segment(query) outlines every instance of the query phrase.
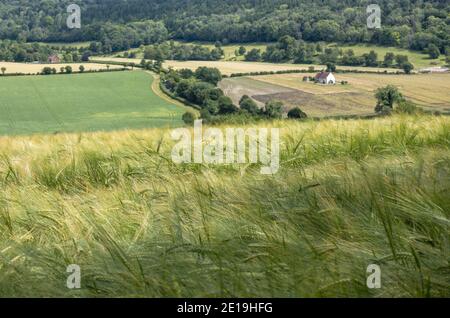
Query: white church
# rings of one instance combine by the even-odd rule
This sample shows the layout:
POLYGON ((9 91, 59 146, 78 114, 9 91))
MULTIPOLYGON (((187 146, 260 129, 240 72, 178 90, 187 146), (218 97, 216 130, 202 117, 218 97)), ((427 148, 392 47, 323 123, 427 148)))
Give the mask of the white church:
POLYGON ((329 85, 333 85, 336 84, 336 79, 334 75, 330 72, 319 72, 315 77, 315 81, 318 83, 329 85))

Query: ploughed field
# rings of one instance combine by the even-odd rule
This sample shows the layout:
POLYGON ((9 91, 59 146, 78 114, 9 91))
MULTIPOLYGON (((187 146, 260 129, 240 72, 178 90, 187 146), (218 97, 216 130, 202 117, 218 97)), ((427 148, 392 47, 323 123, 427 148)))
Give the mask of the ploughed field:
POLYGON ((373 113, 376 103, 374 93, 377 88, 391 84, 397 86, 405 97, 427 110, 445 113, 450 113, 450 73, 436 74, 421 74, 409 75, 340 73, 335 74, 338 84, 334 85, 323 85, 303 81, 304 76, 315 76, 311 73, 285 74, 231 78, 226 78, 219 85, 236 104, 244 94, 253 97, 261 106, 266 102, 273 99, 283 101, 287 109, 298 106, 310 116, 316 117, 350 115, 368 115, 373 113), (340 81, 347 81, 348 85, 341 85, 340 81))
POLYGON ((63 75, 6 77, 0 78, 0 135, 7 135, 93 131, 175 126, 182 125, 181 116, 185 110, 158 96, 151 89, 153 78, 150 74, 140 71, 124 71, 122 72, 112 72, 63 75))

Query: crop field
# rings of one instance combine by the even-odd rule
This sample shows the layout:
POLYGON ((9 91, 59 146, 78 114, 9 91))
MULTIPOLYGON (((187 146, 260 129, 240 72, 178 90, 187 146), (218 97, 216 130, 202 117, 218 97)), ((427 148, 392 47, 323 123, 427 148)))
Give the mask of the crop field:
MULTIPOLYGON (((214 67, 218 68, 223 74, 228 75, 235 73, 264 72, 272 72, 294 70, 307 70, 311 67, 313 67, 317 70, 323 70, 327 67, 323 65, 295 64, 287 64, 279 63, 281 64, 259 62, 231 61, 166 61, 165 66, 174 68, 175 69, 179 69, 186 68, 194 70, 201 66, 214 67)), ((342 70, 355 71, 394 72, 400 71, 398 69, 380 68, 354 67, 350 66, 338 66, 342 70)))
MULTIPOLYGON (((450 297, 450 195, 450 117, 416 116, 396 116, 371 120, 277 121, 260 123, 252 127, 280 127, 280 170, 276 175, 262 176, 257 165, 175 165, 169 158, 174 144, 170 136, 171 129, 148 129, 131 131, 1 137, 0 184, 0 297, 314 297, 450 297), (81 290, 66 289, 68 264, 78 264, 82 270, 81 290), (366 287, 367 269, 370 264, 379 264, 382 274, 382 289, 371 289, 366 287)), ((117 100, 123 92, 119 87, 119 93, 109 92, 117 100)), ((135 72, 127 76, 146 76, 135 72)))
MULTIPOLYGON (((164 68, 172 68, 176 70, 185 68, 195 70, 201 66, 218 68, 223 75, 230 75, 234 73, 266 72, 271 72, 295 70, 299 71, 303 70, 305 71, 312 67, 319 71, 325 69, 325 65, 295 64, 272 63, 256 62, 234 61, 164 61, 164 68)), ((339 69, 350 71, 363 71, 384 72, 395 73, 399 71, 398 69, 388 68, 355 67, 350 66, 339 66, 339 69)), ((128 58, 106 57, 92 57, 91 61, 131 63, 139 64, 142 60, 138 58, 132 59, 128 58)))
POLYGON ((374 92, 377 88, 391 84, 397 86, 405 96, 427 110, 439 111, 447 113, 450 111, 450 74, 421 74, 408 76, 404 75, 358 74, 336 74, 337 81, 348 81, 349 85, 321 85, 310 82, 303 82, 303 76, 311 76, 311 74, 286 74, 224 79, 220 85, 228 96, 236 102, 245 94, 253 97, 260 105, 272 99, 280 100, 284 102, 288 108, 298 106, 311 116, 317 117, 341 115, 365 115, 373 113, 376 102, 374 92))
MULTIPOLYGON (((72 63, 50 64, 38 64, 26 63, 4 62, 0 61, 0 68, 6 68, 5 74, 23 73, 24 74, 34 74, 41 73, 44 67, 48 67, 55 68, 59 73, 61 68, 62 67, 71 66, 74 72, 78 72, 81 65, 83 65, 86 71, 103 70, 107 70, 107 66, 105 64, 89 63, 72 63)), ((108 68, 113 69, 118 69, 123 68, 122 66, 112 65, 108 68)))
MULTIPOLYGON (((337 47, 345 51, 350 49, 354 51, 356 55, 360 56, 374 50, 378 55, 378 60, 383 61, 385 54, 391 52, 397 55, 407 55, 410 62, 414 64, 415 68, 419 69, 436 66, 442 66, 446 64, 444 55, 437 59, 430 59, 428 55, 424 53, 395 47, 385 47, 383 46, 358 44, 352 45, 333 43, 325 43, 323 44, 329 47, 337 47)), ((265 52, 267 46, 272 43, 243 43, 241 44, 231 44, 223 45, 224 55, 222 61, 244 61, 244 56, 236 56, 235 51, 241 46, 245 47, 247 51, 255 48, 261 50, 261 53, 265 52)), ((187 44, 196 44, 201 45, 210 49, 214 48, 215 44, 214 43, 200 42, 187 42, 187 44)), ((131 49, 127 51, 128 53, 133 52, 137 54, 137 58, 143 59, 143 50, 139 48, 140 49, 131 49)), ((119 55, 125 53, 120 51, 119 55)))
POLYGON ((176 126, 182 124, 181 116, 185 110, 158 96, 151 89, 153 77, 149 74, 141 71, 125 71, 123 72, 114 72, 42 76, 24 76, 0 78, 0 135, 8 135, 42 133, 52 133, 105 130, 116 130, 138 128, 176 126))

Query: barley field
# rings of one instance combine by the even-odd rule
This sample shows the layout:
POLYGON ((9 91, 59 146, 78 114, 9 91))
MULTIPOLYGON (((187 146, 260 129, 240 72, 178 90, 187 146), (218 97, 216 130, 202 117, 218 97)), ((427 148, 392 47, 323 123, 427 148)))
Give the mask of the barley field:
POLYGON ((368 120, 299 122, 291 121, 263 122, 254 127, 281 127, 281 169, 277 175, 262 176, 255 165, 210 166, 204 165, 174 165, 170 158, 173 142, 167 129, 130 130, 126 131, 13 137, 0 137, 0 297, 22 296, 29 297, 65 296, 70 297, 434 297, 450 297, 450 117, 398 116, 368 120), (81 268, 81 290, 69 290, 66 286, 66 266, 77 263, 81 268), (367 266, 378 263, 382 272, 382 289, 366 288, 367 266))

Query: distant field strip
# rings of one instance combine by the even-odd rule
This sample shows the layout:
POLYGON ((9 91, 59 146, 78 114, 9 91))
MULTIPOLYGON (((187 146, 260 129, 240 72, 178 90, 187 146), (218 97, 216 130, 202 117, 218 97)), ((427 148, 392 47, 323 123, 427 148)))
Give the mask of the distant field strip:
POLYGON ((0 135, 8 135, 42 133, 75 132, 143 128, 177 126, 182 124, 181 116, 185 109, 157 96, 151 89, 153 78, 150 74, 139 71, 130 72, 123 72, 23 77, 10 77, 0 78, 0 135))
MULTIPOLYGON (((0 68, 5 67, 6 69, 5 74, 12 74, 17 73, 32 74, 41 73, 44 67, 48 67, 55 68, 59 74, 61 67, 71 66, 73 71, 74 72, 78 72, 81 65, 83 65, 86 71, 99 70, 107 70, 107 66, 105 64, 91 63, 71 63, 49 64, 38 64, 24 63, 4 62, 0 62, 0 68)), ((108 68, 113 69, 118 69, 123 68, 122 66, 112 65, 108 68)))
MULTIPOLYGON (((197 68, 202 66, 218 68, 223 74, 228 75, 235 73, 269 72, 286 71, 295 71, 308 70, 309 67, 313 67, 320 71, 326 67, 323 65, 297 64, 281 64, 258 62, 232 61, 165 61, 164 67, 177 70, 186 68, 187 69, 196 70, 197 68)), ((343 66, 339 66, 339 69, 344 70, 352 71, 395 72, 399 71, 398 69, 380 68, 361 67, 343 66)), ((106 62, 108 61, 113 62, 132 63, 139 64, 142 60, 137 58, 133 59, 127 58, 103 57, 92 57, 92 61, 106 62)))

